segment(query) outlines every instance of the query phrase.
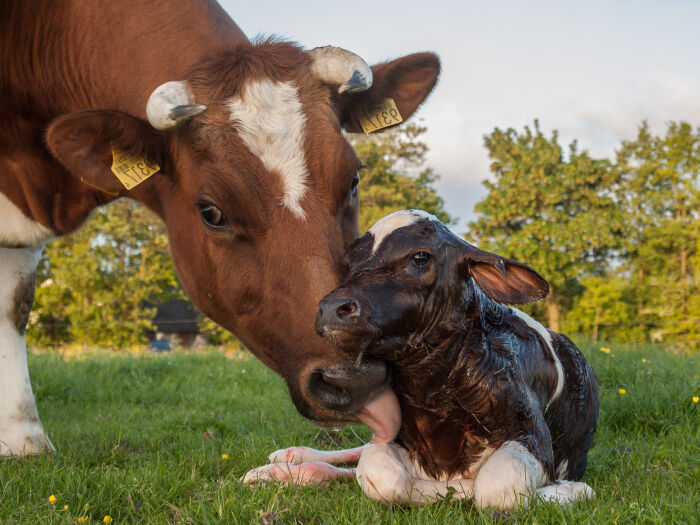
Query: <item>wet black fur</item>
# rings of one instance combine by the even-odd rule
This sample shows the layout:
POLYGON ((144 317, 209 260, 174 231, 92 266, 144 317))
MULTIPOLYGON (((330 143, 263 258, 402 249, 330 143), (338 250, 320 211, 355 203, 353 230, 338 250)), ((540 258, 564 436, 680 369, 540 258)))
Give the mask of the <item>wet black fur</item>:
POLYGON ((397 441, 405 447, 431 477, 460 475, 466 472, 486 447, 497 448, 507 441, 521 442, 541 463, 552 480, 558 467, 565 459, 569 465, 560 477, 574 481, 583 475, 597 425, 599 398, 596 377, 584 356, 566 336, 549 331, 553 346, 566 376, 562 393, 546 408, 556 388, 557 376, 554 361, 544 340, 508 307, 486 296, 485 292, 500 302, 530 302, 546 296, 548 288, 542 277, 522 264, 479 250, 458 238, 438 222, 424 218, 393 231, 372 254, 373 234, 367 233, 352 246, 345 257, 349 272, 346 281, 323 300, 321 305, 339 297, 357 301, 358 315, 349 319, 319 318, 317 329, 341 351, 392 361, 394 370, 393 386, 400 401, 403 421, 397 441), (411 264, 411 256, 422 249, 432 254, 431 267, 421 270, 411 264))

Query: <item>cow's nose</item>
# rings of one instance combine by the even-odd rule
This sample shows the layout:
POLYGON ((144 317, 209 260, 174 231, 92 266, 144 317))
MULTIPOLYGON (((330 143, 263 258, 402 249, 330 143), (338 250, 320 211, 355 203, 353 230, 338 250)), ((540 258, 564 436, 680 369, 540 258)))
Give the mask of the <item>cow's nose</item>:
POLYGON ((322 336, 326 329, 338 328, 342 328, 360 316, 361 310, 359 303, 355 300, 350 298, 336 298, 330 297, 322 300, 319 304, 316 325, 317 332, 322 336))

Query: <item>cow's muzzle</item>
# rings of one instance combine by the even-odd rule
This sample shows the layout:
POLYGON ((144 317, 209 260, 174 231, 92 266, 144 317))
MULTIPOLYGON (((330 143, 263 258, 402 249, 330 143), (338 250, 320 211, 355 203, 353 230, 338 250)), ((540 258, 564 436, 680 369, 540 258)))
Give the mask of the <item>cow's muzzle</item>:
POLYGON ((309 376, 308 392, 321 404, 328 410, 341 414, 352 415, 358 412, 376 393, 384 388, 388 382, 388 370, 385 362, 373 360, 366 360, 358 365, 350 361, 331 367, 315 369, 309 376))

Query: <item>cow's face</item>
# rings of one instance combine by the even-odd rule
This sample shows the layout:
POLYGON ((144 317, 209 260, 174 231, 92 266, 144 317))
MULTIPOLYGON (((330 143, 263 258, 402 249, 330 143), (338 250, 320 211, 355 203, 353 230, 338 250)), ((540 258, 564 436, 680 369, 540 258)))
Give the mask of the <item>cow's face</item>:
POLYGON ((442 332, 462 327, 467 320, 466 311, 477 286, 488 296, 500 302, 522 305, 545 297, 549 289, 547 282, 533 270, 522 264, 476 248, 458 237, 433 216, 419 210, 408 210, 394 213, 380 220, 363 236, 352 245, 346 256, 349 273, 343 284, 324 298, 319 305, 316 326, 318 333, 333 343, 338 350, 359 362, 365 357, 393 361, 409 358, 415 353, 425 354, 424 344, 442 332))
POLYGON ((360 93, 338 93, 338 86, 318 77, 318 66, 309 54, 287 43, 265 43, 228 56, 219 56, 191 71, 186 84, 188 94, 200 107, 174 109, 190 118, 184 125, 170 131, 157 131, 138 120, 116 112, 90 111, 63 117, 53 125, 47 137, 53 152, 70 170, 83 176, 91 168, 95 186, 139 199, 160 213, 167 225, 174 261, 187 293, 204 313, 236 334, 257 357, 285 378, 299 411, 313 420, 331 422, 352 421, 354 415, 387 378, 383 362, 367 360, 359 369, 315 333, 314 324, 318 300, 341 282, 343 253, 357 237, 358 173, 362 164, 342 133, 342 128, 357 131, 361 113, 386 97, 393 97, 404 119, 411 115, 433 88, 440 68, 436 56, 429 54, 412 55, 374 68, 374 87, 360 93), (158 161, 163 171, 127 193, 115 185, 110 171, 110 142, 158 161), (100 172, 80 161, 89 149, 100 172), (89 141, 99 136, 101 140, 87 149, 76 137, 89 141))

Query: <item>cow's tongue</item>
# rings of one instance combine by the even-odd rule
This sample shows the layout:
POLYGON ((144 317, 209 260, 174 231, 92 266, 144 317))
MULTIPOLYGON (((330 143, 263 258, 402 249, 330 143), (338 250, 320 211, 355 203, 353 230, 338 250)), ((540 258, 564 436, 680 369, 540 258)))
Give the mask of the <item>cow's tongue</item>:
POLYGON ((401 413, 398 400, 392 389, 387 388, 369 402, 357 415, 358 419, 364 424, 370 428, 374 434, 370 443, 388 443, 394 440, 398 434, 401 424, 401 413))

